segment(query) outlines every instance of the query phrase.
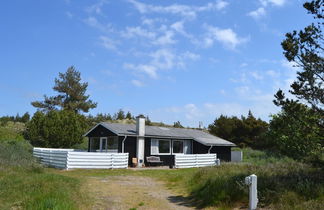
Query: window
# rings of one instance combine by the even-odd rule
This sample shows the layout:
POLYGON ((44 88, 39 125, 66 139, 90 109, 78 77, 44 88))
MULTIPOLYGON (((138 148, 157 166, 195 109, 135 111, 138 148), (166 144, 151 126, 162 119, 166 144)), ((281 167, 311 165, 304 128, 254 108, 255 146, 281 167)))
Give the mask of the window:
POLYGON ((89 147, 90 152, 97 152, 95 151, 100 150, 100 138, 98 137, 90 137, 90 149, 89 147))
POLYGON ((108 140, 107 144, 108 148, 108 152, 112 152, 114 153, 116 152, 117 154, 118 150, 118 137, 116 136, 110 136, 109 138, 108 136, 108 140))
POLYGON ((185 153, 183 152, 184 148, 184 142, 180 140, 173 140, 172 146, 173 144, 172 153, 185 153))
POLYGON ((162 139, 151 139, 151 155, 170 155, 171 153, 171 142, 170 140, 162 139))
POLYGON ((159 146, 158 144, 159 154, 170 154, 170 140, 159 140, 159 146))

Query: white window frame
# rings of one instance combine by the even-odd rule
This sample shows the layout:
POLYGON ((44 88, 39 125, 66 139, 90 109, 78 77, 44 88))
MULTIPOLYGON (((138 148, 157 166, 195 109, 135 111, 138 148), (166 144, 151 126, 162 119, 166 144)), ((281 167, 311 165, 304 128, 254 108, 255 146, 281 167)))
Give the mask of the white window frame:
MULTIPOLYGON (((152 139, 151 140, 152 143, 152 140, 157 140, 158 144, 157 146, 158 150, 158 153, 152 154, 150 155, 171 155, 172 153, 172 146, 171 139, 152 139), (159 142, 161 141, 168 141, 169 143, 169 151, 171 152, 167 153, 160 153, 159 148, 160 143, 159 142)), ((152 145, 151 146, 152 148, 152 145)))
POLYGON ((172 141, 172 145, 171 150, 172 148, 171 152, 172 150, 172 154, 184 154, 185 147, 184 149, 185 145, 184 140, 173 139, 172 141), (183 149, 182 147, 183 152, 181 153, 177 153, 173 152, 173 143, 174 141, 178 141, 182 142, 182 143, 183 149))

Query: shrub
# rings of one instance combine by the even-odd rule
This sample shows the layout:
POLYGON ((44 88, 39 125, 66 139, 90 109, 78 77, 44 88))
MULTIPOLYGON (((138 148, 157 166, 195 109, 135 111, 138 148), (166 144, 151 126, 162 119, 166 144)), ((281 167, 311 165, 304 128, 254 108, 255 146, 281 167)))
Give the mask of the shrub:
POLYGON ((36 112, 32 118, 30 122, 27 123, 27 129, 25 134, 25 138, 29 140, 34 146, 48 147, 59 148, 68 148, 76 144, 82 143, 83 138, 82 136, 84 133, 87 126, 86 120, 84 116, 71 111, 64 110, 62 111, 53 111, 55 110, 47 112, 49 113, 36 112))

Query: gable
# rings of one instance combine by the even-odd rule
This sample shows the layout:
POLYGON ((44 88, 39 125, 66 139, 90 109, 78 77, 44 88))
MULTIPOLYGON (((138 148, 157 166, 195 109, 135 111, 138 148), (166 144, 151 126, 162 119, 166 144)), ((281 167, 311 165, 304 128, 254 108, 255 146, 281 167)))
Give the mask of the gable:
POLYGON ((118 135, 114 133, 106 128, 100 124, 99 124, 96 126, 91 130, 87 133, 86 132, 85 136, 90 137, 97 137, 112 136, 116 136, 118 135))

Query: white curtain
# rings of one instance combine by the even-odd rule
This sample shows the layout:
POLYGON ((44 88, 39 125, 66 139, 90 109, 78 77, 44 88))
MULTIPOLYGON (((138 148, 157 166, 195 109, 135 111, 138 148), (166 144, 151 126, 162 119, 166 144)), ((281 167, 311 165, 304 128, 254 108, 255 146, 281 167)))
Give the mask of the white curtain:
POLYGON ((151 155, 158 155, 159 151, 158 149, 159 147, 159 141, 156 139, 151 139, 151 155))
POLYGON ((192 142, 189 140, 184 140, 184 154, 192 154, 192 142))

